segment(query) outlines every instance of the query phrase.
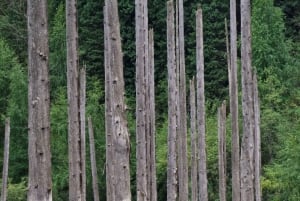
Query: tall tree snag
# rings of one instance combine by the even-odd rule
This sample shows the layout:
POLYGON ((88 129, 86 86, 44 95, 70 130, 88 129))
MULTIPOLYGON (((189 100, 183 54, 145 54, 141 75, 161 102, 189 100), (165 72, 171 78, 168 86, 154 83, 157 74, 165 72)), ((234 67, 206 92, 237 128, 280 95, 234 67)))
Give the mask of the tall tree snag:
POLYGON ((29 77, 28 100, 28 105, 29 111, 28 122, 29 134, 28 138, 29 142, 28 148, 29 162, 28 195, 27 199, 30 201, 48 201, 52 200, 51 162, 50 139, 50 127, 49 110, 50 106, 49 83, 49 57, 48 34, 47 2, 48 1, 43 1, 27 0, 28 32, 28 73, 29 77))
POLYGON ((177 124, 177 113, 176 109, 177 105, 177 93, 176 72, 175 49, 175 29, 174 24, 175 26, 174 13, 175 15, 174 8, 174 4, 173 0, 169 0, 167 3, 167 43, 168 65, 167 63, 168 69, 168 157, 167 180, 167 201, 177 201, 177 159, 176 148, 177 128, 176 130, 177 124))
POLYGON ((5 131, 4 148, 4 153, 3 164, 2 181, 2 185, 1 196, 0 200, 2 201, 6 201, 7 199, 7 188, 8 172, 9 158, 9 154, 10 136, 10 120, 8 117, 5 121, 5 131))
POLYGON ((199 178, 199 200, 204 201, 208 200, 207 183, 207 179, 206 156, 206 142, 205 119, 205 106, 204 83, 204 63, 203 40, 203 26, 202 13, 202 9, 198 9, 196 13, 196 49, 197 71, 196 79, 197 85, 196 83, 197 101, 197 120, 198 142, 198 150, 199 164, 198 168, 199 178))
POLYGON ((241 201, 254 201, 254 121, 253 116, 254 110, 253 99, 253 85, 251 57, 252 52, 251 47, 251 19, 250 4, 250 0, 241 0, 241 52, 242 74, 242 93, 243 127, 243 134, 241 150, 241 161, 240 165, 241 171, 241 201))
POLYGON ((224 100, 220 108, 218 108, 218 150, 219 178, 219 195, 220 201, 226 201, 226 103, 224 100))
POLYGON ((127 126, 126 111, 124 96, 125 92, 124 89, 123 66, 123 55, 121 45, 120 27, 118 11, 118 4, 117 0, 105 0, 105 20, 106 24, 105 37, 107 47, 105 51, 106 61, 105 60, 106 69, 105 76, 109 79, 104 82, 109 85, 106 89, 107 90, 106 99, 106 106, 107 111, 106 113, 108 120, 105 121, 109 127, 107 129, 106 127, 107 143, 110 143, 110 149, 106 155, 112 158, 106 158, 107 161, 111 159, 112 163, 107 163, 106 174, 111 174, 107 178, 107 184, 111 185, 107 187, 110 194, 107 194, 107 200, 118 201, 131 201, 130 182, 130 172, 129 163, 130 147, 129 134, 127 126), (106 122, 110 120, 112 122, 106 122))
POLYGON ((191 201, 197 201, 198 199, 198 173, 197 166, 198 168, 197 145, 196 125, 196 104, 195 85, 195 81, 194 76, 193 78, 190 82, 190 122, 191 142, 191 195, 192 197, 191 201))
POLYGON ((240 201, 240 153, 239 136, 238 113, 238 92, 237 69, 237 31, 236 8, 236 0, 230 0, 230 63, 228 72, 229 76, 230 106, 232 135, 231 140, 231 148, 232 152, 231 156, 232 164, 232 201, 240 201))

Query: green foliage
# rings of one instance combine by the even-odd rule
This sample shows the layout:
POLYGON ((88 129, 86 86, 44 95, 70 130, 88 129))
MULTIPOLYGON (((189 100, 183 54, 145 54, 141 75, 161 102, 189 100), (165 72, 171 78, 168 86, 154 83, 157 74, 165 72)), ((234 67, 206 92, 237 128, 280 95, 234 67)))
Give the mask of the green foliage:
POLYGON ((22 179, 20 183, 18 183, 14 184, 10 182, 10 180, 9 179, 7 194, 7 200, 12 201, 25 201, 27 198, 27 184, 26 179, 22 179))

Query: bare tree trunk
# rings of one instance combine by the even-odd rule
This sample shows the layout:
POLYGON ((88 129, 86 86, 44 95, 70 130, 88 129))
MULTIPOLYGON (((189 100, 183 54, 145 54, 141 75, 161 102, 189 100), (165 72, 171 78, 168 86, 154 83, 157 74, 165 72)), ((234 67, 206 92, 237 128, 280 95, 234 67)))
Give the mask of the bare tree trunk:
POLYGON ((50 129, 49 110, 50 106, 49 85, 49 57, 48 34, 47 3, 47 1, 41 1, 27 0, 28 32, 28 70, 29 80, 28 99, 29 115, 28 119, 29 137, 29 144, 28 148, 29 162, 28 201, 48 201, 52 200, 51 162, 50 139, 50 129))
POLYGON ((176 201, 177 199, 177 156, 176 152, 177 124, 177 113, 176 109, 177 105, 177 100, 176 96, 177 96, 176 72, 175 49, 175 31, 174 22, 175 24, 174 15, 174 4, 173 0, 169 0, 167 3, 167 46, 168 52, 167 50, 168 56, 168 157, 167 180, 167 201, 176 201))
POLYGON ((187 122, 186 117, 187 119, 186 112, 186 82, 185 63, 184 40, 184 15, 183 0, 178 0, 178 6, 177 4, 178 12, 178 28, 177 26, 178 32, 177 38, 179 46, 179 55, 175 56, 179 58, 179 70, 178 68, 179 75, 178 80, 179 78, 179 102, 178 106, 179 114, 178 119, 179 117, 179 121, 178 144, 178 168, 179 194, 179 201, 184 201, 188 200, 188 170, 187 147, 187 125, 186 127, 187 122))
POLYGON ((261 148, 260 119, 260 107, 258 91, 257 77, 255 71, 253 74, 253 80, 254 108, 254 125, 255 125, 254 129, 255 134, 254 135, 255 143, 254 141, 255 151, 255 160, 254 158, 255 166, 255 200, 257 201, 261 201, 261 187, 260 183, 261 165, 261 148))
POLYGON ((208 201, 207 180, 206 155, 206 142, 205 119, 205 106, 204 83, 204 63, 203 40, 203 35, 202 10, 198 8, 196 15, 196 36, 197 46, 196 50, 197 68, 197 80, 196 78, 197 83, 196 87, 197 97, 197 116, 198 142, 198 150, 199 164, 198 168, 199 178, 199 200, 204 201, 208 201))
POLYGON ((106 85, 108 85, 106 88, 106 118, 107 116, 106 125, 107 147, 109 148, 107 151, 107 156, 112 157, 105 160, 110 160, 113 162, 107 162, 107 170, 106 175, 111 174, 107 178, 108 191, 107 200, 116 201, 131 201, 130 182, 130 171, 129 164, 130 146, 129 135, 127 125, 126 112, 124 96, 123 60, 122 55, 119 18, 118 13, 118 5, 117 0, 105 0, 105 17, 106 26, 105 37, 106 41, 105 43, 107 47, 105 51, 106 61, 106 85))
POLYGON ((197 169, 198 165, 197 166, 198 160, 197 151, 196 122, 196 108, 195 85, 195 81, 194 76, 193 78, 190 82, 190 116, 191 144, 191 197, 191 201, 197 201, 198 199, 198 173, 197 169))
POLYGON ((82 192, 83 200, 86 200, 86 137, 85 133, 86 125, 85 111, 86 101, 86 67, 85 67, 80 70, 80 116, 80 131, 81 139, 80 143, 81 149, 80 151, 81 155, 81 168, 82 188, 82 192))
POLYGON ((218 108, 218 137, 219 147, 218 151, 219 161, 219 193, 220 201, 226 201, 226 102, 224 101, 221 106, 222 107, 218 108))
POLYGON ((136 149, 137 167, 136 177, 137 181, 137 201, 146 201, 148 196, 147 187, 148 182, 147 177, 147 151, 149 154, 149 147, 147 143, 148 136, 147 123, 148 117, 146 99, 147 88, 146 85, 146 77, 145 75, 147 71, 149 63, 148 62, 148 35, 147 4, 147 0, 135 0, 136 26, 136 137, 137 145, 136 149))
POLYGON ((254 126, 253 111, 254 107, 253 102, 253 81, 252 77, 251 54, 251 23, 250 0, 241 0, 241 46, 242 80, 242 95, 243 99, 242 103, 243 109, 243 135, 241 151, 241 162, 240 166, 241 170, 241 201, 254 201, 254 126))
POLYGON ((150 161, 150 170, 151 168, 150 175, 150 185, 151 187, 149 193, 150 191, 150 201, 156 201, 157 199, 157 193, 156 172, 156 145, 155 141, 156 137, 155 132, 156 131, 155 124, 155 94, 154 67, 154 38, 153 29, 150 29, 149 34, 149 84, 150 88, 149 93, 150 99, 149 97, 150 105, 150 112, 149 110, 150 117, 150 132, 151 136, 150 141, 150 150, 151 154, 150 161))
POLYGON ((91 164, 93 187, 93 191, 94 201, 99 201, 99 197, 98 180, 97 170, 96 161, 95 147, 94 136, 93 127, 91 117, 89 117, 88 120, 89 139, 90 147, 90 152, 91 164))
POLYGON ((85 201, 83 178, 82 160, 81 147, 82 143, 81 134, 80 93, 79 67, 78 50, 78 36, 77 17, 76 0, 66 0, 66 26, 67 48, 67 74, 68 96, 68 124, 69 158, 69 201, 85 201))
POLYGON ((1 197, 0 200, 2 201, 6 201, 7 199, 7 188, 8 172, 9 158, 9 154, 10 136, 10 120, 8 117, 5 121, 5 130, 4 151, 3 166, 2 183, 1 197))
POLYGON ((229 81, 230 89, 230 111, 231 115, 232 141, 231 147, 232 151, 231 157, 232 163, 232 201, 240 201, 240 153, 239 136, 238 113, 238 92, 237 69, 237 35, 236 4, 236 0, 230 0, 230 67, 229 73, 230 77, 229 81))

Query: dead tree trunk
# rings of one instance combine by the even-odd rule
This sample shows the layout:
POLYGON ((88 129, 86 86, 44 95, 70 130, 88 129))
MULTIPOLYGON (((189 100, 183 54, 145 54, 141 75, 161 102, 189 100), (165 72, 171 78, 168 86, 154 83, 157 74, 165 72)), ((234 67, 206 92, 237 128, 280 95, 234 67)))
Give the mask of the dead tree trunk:
POLYGON ((198 150, 199 164, 198 168, 199 178, 199 200, 204 201, 208 201, 207 180, 206 155, 206 143, 205 120, 205 106, 204 83, 204 63, 203 40, 203 31, 202 14, 202 10, 198 8, 196 15, 196 39, 197 43, 196 45, 197 73, 197 80, 196 78, 197 83, 196 87, 197 97, 197 116, 198 142, 198 150))
POLYGON ((82 190, 83 200, 87 199, 86 198, 86 137, 85 133, 86 125, 85 111, 86 101, 86 67, 85 67, 80 70, 80 116, 80 139, 81 139, 80 143, 81 151, 80 149, 81 159, 81 167, 82 173, 81 171, 82 185, 82 190))
POLYGON ((106 155, 112 157, 105 160, 111 160, 112 162, 107 163, 107 170, 106 174, 110 174, 107 178, 107 184, 111 185, 107 187, 110 194, 107 194, 107 200, 117 201, 121 200, 124 201, 131 200, 130 183, 130 173, 129 162, 130 146, 129 135, 127 125, 126 112, 124 95, 123 61, 122 54, 119 19, 118 12, 118 5, 117 0, 105 0, 105 20, 106 24, 105 36, 107 48, 105 52, 106 60, 105 64, 107 65, 105 74, 108 79, 106 81, 108 91, 106 95, 106 101, 111 101, 106 103, 106 113, 108 120, 106 120, 107 142, 110 147, 106 155), (107 121, 111 120, 111 122, 107 121))
POLYGON ((255 183, 255 200, 257 201, 261 201, 261 187, 260 183, 261 165, 261 148, 260 119, 260 107, 258 91, 257 77, 255 71, 253 74, 253 91, 254 97, 253 95, 254 101, 254 130, 255 134, 254 135, 255 143, 254 141, 255 156, 254 160, 255 164, 255 179, 254 177, 255 183))
POLYGON ((168 58, 168 157, 167 180, 167 201, 177 201, 177 156, 176 152, 177 124, 177 113, 176 109, 177 105, 177 100, 176 96, 177 96, 176 70, 175 51, 175 31, 174 22, 175 24, 174 16, 175 12, 174 11, 174 4, 173 0, 169 0, 167 3, 167 46, 168 52, 167 50, 168 58))
POLYGON ((31 201, 36 201, 40 200, 47 201, 53 200, 52 199, 51 161, 50 140, 50 129, 49 110, 50 106, 49 85, 49 67, 48 25, 47 10, 47 1, 41 1, 27 0, 28 32, 28 70, 29 80, 28 99, 29 115, 28 119, 29 135, 28 156, 29 154, 29 168, 28 195, 27 199, 31 201))
POLYGON ((91 117, 89 117, 88 120, 89 139, 90 147, 90 155, 91 163, 92 177, 93 191, 94 201, 99 201, 99 197, 98 180, 97 170, 96 161, 95 147, 94 136, 93 127, 91 117))
POLYGON ((82 151, 81 147, 82 143, 81 134, 80 93, 79 66, 78 51, 78 38, 77 15, 76 0, 66 0, 66 27, 67 49, 67 74, 68 96, 68 120, 69 162, 69 200, 72 201, 76 200, 81 201, 85 201, 84 186, 86 186, 82 183, 86 180, 83 177, 83 172, 86 171, 82 169, 82 160, 83 162, 81 151, 82 151))
POLYGON ((240 166, 241 170, 241 201, 254 201, 254 125, 253 114, 254 116, 253 107, 254 109, 253 100, 253 86, 251 56, 252 51, 251 48, 251 23, 250 0, 242 0, 241 3, 241 52, 242 74, 242 91, 243 123, 243 134, 241 152, 241 162, 240 166))
POLYGON ((4 149, 3 167, 2 180, 2 185, 1 198, 0 200, 2 201, 6 201, 7 199, 7 188, 8 172, 9 158, 9 154, 10 136, 10 120, 8 117, 5 122, 5 132, 4 149))
POLYGON ((237 35, 236 4, 236 0, 230 0, 230 62, 229 73, 230 77, 229 81, 230 93, 230 107, 231 119, 232 137, 231 148, 232 152, 231 156, 232 164, 232 201, 240 201, 240 149, 239 136, 238 113, 238 92, 237 69, 237 35))
POLYGON ((148 195, 147 188, 147 151, 149 154, 149 147, 147 143, 148 136, 147 123, 148 118, 147 111, 146 96, 147 90, 146 84, 146 79, 145 75, 147 71, 149 63, 148 62, 148 35, 147 4, 147 0, 135 0, 136 26, 136 139, 137 145, 136 150, 137 168, 136 172, 137 186, 137 201, 146 201, 148 195))
POLYGON ((178 26, 175 28, 178 29, 178 33, 177 37, 179 48, 179 54, 175 56, 179 58, 179 70, 178 68, 179 75, 178 80, 179 78, 179 89, 178 93, 179 99, 178 109, 180 114, 178 117, 179 122, 178 129, 179 127, 178 138, 178 168, 179 194, 179 201, 184 201, 188 200, 188 170, 187 147, 187 125, 186 127, 187 122, 186 117, 187 119, 186 110, 186 83, 185 62, 184 39, 184 15, 183 0, 177 0, 178 16, 178 26))
POLYGON ((190 118, 191 146, 191 197, 191 201, 197 201, 198 199, 198 175, 197 171, 198 163, 197 149, 196 120, 196 104, 194 76, 193 78, 190 82, 190 118))
POLYGON ((226 201, 226 102, 224 101, 221 106, 222 107, 218 108, 218 141, 219 147, 218 151, 219 161, 219 193, 220 201, 226 201))
POLYGON ((151 137, 150 138, 150 166, 149 166, 151 170, 150 173, 150 197, 149 201, 156 201, 157 199, 157 193, 156 172, 156 148, 155 141, 156 137, 155 132, 155 94, 154 67, 154 38, 153 29, 150 29, 149 34, 149 87, 150 85, 149 94, 149 99, 150 103, 149 104, 150 124, 149 128, 151 137))

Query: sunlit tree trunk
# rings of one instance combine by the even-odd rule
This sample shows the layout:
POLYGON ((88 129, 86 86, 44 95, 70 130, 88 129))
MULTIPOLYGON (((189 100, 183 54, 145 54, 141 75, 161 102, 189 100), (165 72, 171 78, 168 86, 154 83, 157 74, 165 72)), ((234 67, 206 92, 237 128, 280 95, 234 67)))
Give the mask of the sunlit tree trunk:
POLYGON ((8 172, 9 158, 9 154, 10 136, 10 120, 8 117, 5 121, 5 131, 4 148, 4 153, 3 164, 2 181, 2 185, 1 196, 0 200, 2 201, 6 201, 7 199, 7 188, 8 172))
POLYGON ((29 142, 28 146, 29 164, 28 187, 28 201, 48 201, 52 200, 51 162, 50 139, 50 124, 49 113, 50 107, 49 84, 49 57, 48 34, 47 2, 48 1, 40 1, 28 0, 27 3, 28 29, 28 73, 29 77, 28 96, 28 103, 29 111, 28 124, 29 132, 28 138, 29 142))

